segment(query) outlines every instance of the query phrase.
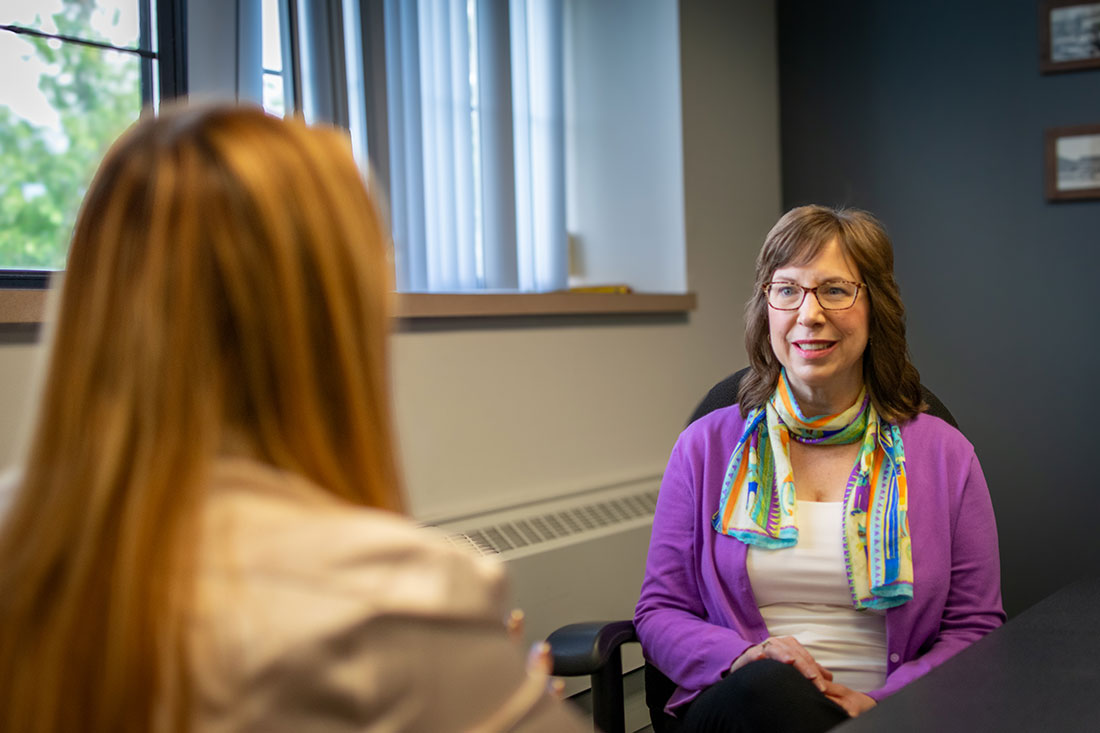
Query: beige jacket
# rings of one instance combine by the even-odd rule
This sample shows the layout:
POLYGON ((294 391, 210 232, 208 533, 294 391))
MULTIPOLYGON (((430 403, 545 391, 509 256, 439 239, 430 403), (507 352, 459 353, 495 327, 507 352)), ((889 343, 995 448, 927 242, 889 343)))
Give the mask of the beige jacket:
POLYGON ((505 577, 500 564, 451 549, 439 535, 386 512, 348 507, 302 479, 248 460, 223 460, 216 467, 204 516, 196 608, 189 630, 197 690, 196 729, 212 731, 541 731, 566 732, 586 729, 573 714, 546 694, 546 675, 526 669, 522 653, 505 633, 505 577))

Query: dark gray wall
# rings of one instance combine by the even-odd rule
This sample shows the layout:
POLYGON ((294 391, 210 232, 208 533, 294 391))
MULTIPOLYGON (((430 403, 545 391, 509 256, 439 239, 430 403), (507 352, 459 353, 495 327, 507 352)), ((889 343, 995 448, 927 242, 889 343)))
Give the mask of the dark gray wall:
POLYGON ((1098 381, 1100 367, 1100 201, 1047 204, 1043 188, 1043 130, 1051 126, 1100 122, 1100 70, 1039 75, 1037 0, 984 0, 923 2, 780 0, 778 12, 783 200, 787 207, 811 202, 867 208, 882 219, 895 242, 897 275, 908 310, 910 351, 925 383, 945 401, 976 448, 989 482, 1000 529, 1004 600, 1012 615, 1085 571, 1095 571, 1100 548, 1100 446, 1098 381))

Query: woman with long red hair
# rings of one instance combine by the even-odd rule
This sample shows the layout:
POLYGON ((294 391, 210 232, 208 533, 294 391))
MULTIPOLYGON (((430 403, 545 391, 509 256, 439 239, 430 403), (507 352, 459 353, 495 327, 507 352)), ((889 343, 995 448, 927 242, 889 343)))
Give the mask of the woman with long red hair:
POLYGON ((91 184, 78 219, 50 334, 51 354, 34 433, 0 532, 0 731, 286 730, 580 730, 574 718, 546 694, 546 669, 525 663, 504 629, 504 577, 499 565, 460 553, 403 518, 389 400, 387 339, 391 290, 387 235, 342 135, 240 107, 183 107, 140 121, 112 147, 91 184))

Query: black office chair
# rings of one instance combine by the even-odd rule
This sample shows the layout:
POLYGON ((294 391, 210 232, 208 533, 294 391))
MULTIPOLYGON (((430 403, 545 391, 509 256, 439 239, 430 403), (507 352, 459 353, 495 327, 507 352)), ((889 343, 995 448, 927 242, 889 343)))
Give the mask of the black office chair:
MULTIPOLYGON (((638 641, 632 620, 573 623, 557 630, 548 637, 553 661, 553 674, 559 676, 591 676, 593 719, 597 728, 605 733, 624 733, 625 725, 621 648, 623 644, 638 641)), ((648 661, 644 668, 645 698, 655 733, 676 733, 680 721, 664 712, 664 707, 676 688, 675 684, 648 661)), ((749 370, 745 368, 724 379, 712 387, 693 412, 688 424, 717 409, 737 404, 738 388, 742 378, 749 370)), ((922 385, 921 390, 929 414, 944 420, 954 427, 959 428, 952 414, 934 394, 922 385)))

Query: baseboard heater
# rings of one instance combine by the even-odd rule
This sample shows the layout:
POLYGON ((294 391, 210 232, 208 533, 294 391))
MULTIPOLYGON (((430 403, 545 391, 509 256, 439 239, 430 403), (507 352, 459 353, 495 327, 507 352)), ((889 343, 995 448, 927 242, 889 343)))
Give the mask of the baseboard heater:
MULTIPOLYGON (((630 618, 639 594, 660 479, 653 476, 555 499, 435 523, 453 544, 480 554, 498 556, 509 569, 513 603, 524 610, 528 645, 544 638, 554 629, 573 622, 630 618)), ((629 645, 624 651, 624 671, 635 669, 643 663, 638 645, 629 645)), ((588 680, 568 680, 565 694, 573 694, 588 687, 588 680)))

